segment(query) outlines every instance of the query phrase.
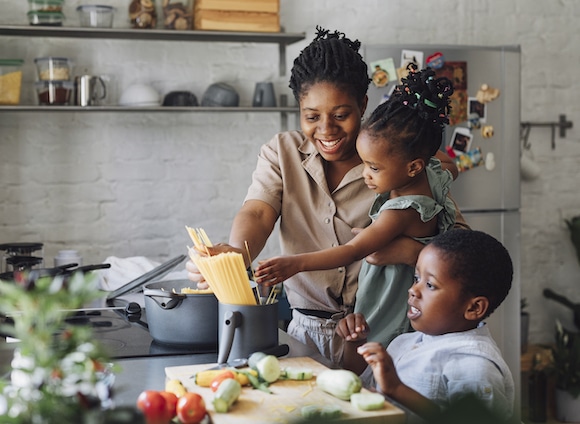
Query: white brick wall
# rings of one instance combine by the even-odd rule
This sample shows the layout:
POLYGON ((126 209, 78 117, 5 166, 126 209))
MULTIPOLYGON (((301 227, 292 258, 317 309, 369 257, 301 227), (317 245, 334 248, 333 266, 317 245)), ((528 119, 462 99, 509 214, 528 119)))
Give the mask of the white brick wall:
MULTIPOLYGON (((1 113, 0 121, 0 242, 43 241, 48 263, 60 248, 79 249, 86 263, 99 262, 109 255, 125 256, 142 255, 159 260, 184 252, 188 240, 184 225, 204 227, 214 241, 226 240, 232 218, 244 196, 259 147, 280 128, 277 114, 250 113, 246 114, 48 113, 1 113)), ((567 309, 543 298, 542 289, 548 286, 578 302, 579 267, 563 219, 580 214, 579 173, 580 80, 576 76, 580 62, 579 3, 575 1, 491 0, 472 2, 453 0, 418 0, 413 2, 398 0, 281 0, 281 23, 288 32, 307 32, 306 40, 288 47, 287 67, 312 37, 316 25, 340 30, 364 43, 427 43, 479 45, 520 44, 522 51, 522 121, 555 121, 562 112, 576 125, 563 139, 556 138, 556 150, 550 149, 550 129, 533 128, 529 139, 543 174, 540 179, 522 183, 522 292, 531 305, 531 342, 551 342, 554 318, 558 317, 571 327, 573 314, 567 309)), ((261 44, 160 42, 109 40, 33 39, 0 36, 0 58, 20 57, 26 60, 22 103, 34 103, 34 57, 50 55, 74 59, 78 70, 110 76, 111 98, 116 101, 123 87, 135 82, 151 82, 162 94, 174 89, 190 89, 200 98, 209 83, 222 80, 232 83, 240 92, 242 104, 250 104, 255 81, 273 79, 278 92, 288 94, 287 77, 278 77, 277 45, 261 44)), ((26 24, 27 3, 20 0, 0 0, 0 24, 26 24)), ((118 7, 115 27, 126 27, 127 1, 110 0, 100 2, 118 7)), ((67 25, 75 25, 77 0, 65 0, 67 25)), ((277 249, 274 241, 268 251, 277 249)))

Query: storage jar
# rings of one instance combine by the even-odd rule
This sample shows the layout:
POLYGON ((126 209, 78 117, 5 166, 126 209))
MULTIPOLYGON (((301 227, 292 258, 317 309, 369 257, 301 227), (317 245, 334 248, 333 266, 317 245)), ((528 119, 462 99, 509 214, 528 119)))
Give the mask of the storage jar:
POLYGON ((24 61, 19 59, 0 59, 0 104, 5 105, 17 105, 20 101, 22 77, 22 66, 24 61))

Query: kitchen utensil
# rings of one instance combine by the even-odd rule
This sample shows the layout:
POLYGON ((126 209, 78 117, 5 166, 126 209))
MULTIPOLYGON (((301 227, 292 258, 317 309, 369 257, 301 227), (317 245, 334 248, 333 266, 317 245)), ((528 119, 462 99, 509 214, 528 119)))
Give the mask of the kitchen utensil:
POLYGON ((79 106, 96 106, 106 97, 107 93, 106 86, 104 81, 100 76, 82 75, 75 77, 75 104, 79 106))
POLYGON ((232 86, 222 82, 218 82, 210 85, 206 90, 202 98, 201 106, 218 107, 235 107, 239 105, 239 95, 236 90, 232 86))
POLYGON ((180 255, 163 263, 152 270, 140 276, 115 290, 110 292, 107 297, 107 300, 113 300, 121 296, 135 292, 142 289, 142 286, 146 283, 154 279, 160 278, 180 263, 186 258, 186 255, 180 255))
POLYGON ((67 81, 71 79, 73 64, 70 59, 62 57, 39 57, 34 60, 37 70, 37 77, 39 81, 67 81))
POLYGON ((196 97, 192 92, 186 91, 172 91, 165 96, 162 105, 165 106, 177 106, 175 107, 184 106, 198 106, 198 101, 196 97))
POLYGON ((230 357, 234 359, 247 357, 254 352, 267 350, 278 346, 278 306, 277 301, 269 304, 251 305, 236 305, 219 303, 218 312, 218 330, 219 336, 218 363, 226 363, 230 357))
MULTIPOLYGON (((242 368, 248 366, 248 358, 236 358, 229 361, 225 363, 218 363, 217 365, 207 369, 208 370, 214 370, 228 368, 242 368)), ((269 355, 273 355, 277 357, 281 357, 287 355, 289 352, 289 344, 281 344, 272 348, 263 350, 262 353, 269 355)))
POLYGON ((135 106, 140 107, 155 106, 159 106, 160 102, 160 97, 158 92, 151 86, 144 84, 133 84, 126 89, 122 94, 118 103, 123 106, 135 106))
POLYGON ((68 105, 74 88, 74 83, 69 81, 40 81, 35 83, 35 87, 37 92, 39 105, 68 105))
POLYGON ((255 107, 276 107, 277 103, 273 83, 271 82, 259 82, 255 84, 255 88, 252 105, 255 107))
POLYGON ((544 289, 543 294, 546 298, 554 300, 563 305, 569 308, 573 311, 574 316, 573 320, 576 327, 580 330, 580 303, 574 303, 564 296, 556 293, 550 289, 544 289))
POLYGON ((81 27, 111 28, 113 24, 114 13, 115 9, 113 7, 104 5, 81 5, 76 8, 78 13, 81 27))
POLYGON ((168 280, 151 283, 144 285, 145 306, 150 334, 157 342, 172 345, 193 345, 208 348, 217 346, 218 330, 218 301, 213 293, 199 294, 182 294, 181 289, 192 287, 192 282, 188 280, 168 280))

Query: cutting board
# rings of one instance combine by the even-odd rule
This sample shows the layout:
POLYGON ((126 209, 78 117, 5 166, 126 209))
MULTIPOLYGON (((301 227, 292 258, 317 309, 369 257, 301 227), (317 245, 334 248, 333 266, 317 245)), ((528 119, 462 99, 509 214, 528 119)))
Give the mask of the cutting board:
MULTIPOLYGON (((197 365, 170 367, 164 368, 168 379, 179 379, 189 391, 197 392, 203 396, 213 423, 217 424, 294 423, 301 418, 301 407, 309 405, 316 405, 320 406, 332 404, 340 405, 343 413, 338 421, 342 423, 354 422, 368 424, 379 423, 396 424, 405 423, 405 416, 403 410, 386 401, 383 409, 375 411, 361 411, 356 408, 348 401, 343 401, 324 392, 316 387, 315 378, 307 381, 280 380, 270 385, 271 394, 245 386, 238 400, 228 413, 216 413, 212 407, 213 392, 208 388, 197 386, 192 377, 196 372, 210 368, 216 364, 197 365)), ((315 376, 328 368, 313 359, 306 357, 280 358, 281 367, 292 367, 309 368, 313 370, 315 376)))

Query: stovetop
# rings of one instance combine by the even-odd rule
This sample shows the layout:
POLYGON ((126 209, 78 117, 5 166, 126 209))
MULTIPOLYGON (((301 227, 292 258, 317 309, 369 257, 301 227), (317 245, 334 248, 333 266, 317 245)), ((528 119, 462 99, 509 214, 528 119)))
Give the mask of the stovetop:
POLYGON ((149 333, 146 318, 146 312, 143 307, 139 313, 127 313, 126 308, 105 308, 101 309, 89 309, 76 311, 71 317, 67 318, 69 324, 91 325, 95 336, 103 347, 112 358, 128 358, 154 356, 182 355, 217 352, 217 345, 215 349, 203 347, 162 344, 154 340, 149 333))

